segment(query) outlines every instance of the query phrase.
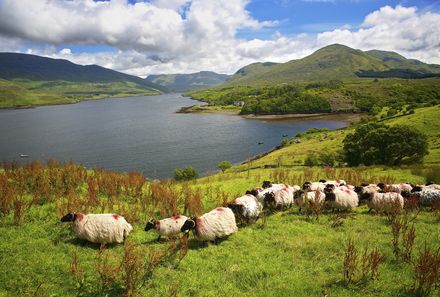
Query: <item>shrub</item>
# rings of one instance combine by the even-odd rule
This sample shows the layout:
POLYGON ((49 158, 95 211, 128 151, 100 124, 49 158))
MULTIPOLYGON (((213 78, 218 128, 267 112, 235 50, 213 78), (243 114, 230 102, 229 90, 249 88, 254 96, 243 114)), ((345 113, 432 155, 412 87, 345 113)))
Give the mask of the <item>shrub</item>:
POLYGON ((344 152, 347 163, 351 166, 357 166, 361 164, 368 165, 380 164, 387 165, 399 165, 403 163, 413 163, 420 162, 428 152, 428 145, 426 135, 412 127, 404 125, 387 126, 383 124, 372 123, 360 126, 353 133, 347 135, 344 140, 344 152))
POLYGON ((197 172, 192 166, 185 168, 176 168, 174 172, 174 176, 175 180, 179 181, 186 180, 190 180, 195 179, 198 177, 198 173, 197 172))
POLYGON ((305 166, 309 166, 309 167, 318 165, 319 163, 318 156, 314 153, 309 153, 306 157, 304 163, 305 166))
POLYGON ((228 169, 232 167, 232 163, 228 161, 224 161, 220 162, 217 166, 217 168, 218 168, 223 172, 228 169))

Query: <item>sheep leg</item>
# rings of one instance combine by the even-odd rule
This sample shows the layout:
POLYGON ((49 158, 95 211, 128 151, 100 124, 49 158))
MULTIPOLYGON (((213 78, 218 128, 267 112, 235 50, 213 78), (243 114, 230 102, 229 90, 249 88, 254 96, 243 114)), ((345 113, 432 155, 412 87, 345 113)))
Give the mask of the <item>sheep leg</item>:
POLYGON ((367 213, 370 213, 372 210, 370 207, 367 213))
POLYGON ((161 235, 159 235, 157 239, 157 242, 159 242, 161 238, 161 235))

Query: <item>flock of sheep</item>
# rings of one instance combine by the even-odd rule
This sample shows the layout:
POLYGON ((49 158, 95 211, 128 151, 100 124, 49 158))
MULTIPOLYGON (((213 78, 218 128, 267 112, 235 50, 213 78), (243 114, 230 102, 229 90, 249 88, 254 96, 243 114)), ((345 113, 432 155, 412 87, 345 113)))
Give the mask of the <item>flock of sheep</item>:
MULTIPOLYGON (((366 203, 371 210, 385 212, 397 207, 403 209, 406 198, 415 197, 421 206, 430 206, 434 203, 440 201, 440 185, 431 183, 424 185, 411 185, 406 183, 396 184, 363 184, 359 186, 347 185, 345 181, 340 179, 332 181, 306 182, 301 187, 297 185, 291 186, 287 184, 273 184, 267 181, 263 182, 262 188, 247 191, 245 195, 235 199, 225 207, 219 207, 199 217, 189 218, 183 215, 179 215, 159 220, 151 220, 146 224, 145 231, 153 229, 159 234, 158 241, 162 236, 167 237, 176 236, 182 232, 186 234, 191 230, 198 241, 212 241, 226 237, 238 230, 237 222, 248 224, 257 221, 264 209, 276 210, 288 208, 294 205, 299 206, 299 210, 315 205, 324 206, 332 209, 345 210, 353 209, 361 203, 366 203)), ((122 243, 133 228, 123 217, 117 214, 94 214, 70 213, 61 218, 62 222, 72 222, 72 229, 78 237, 94 243, 122 243)))

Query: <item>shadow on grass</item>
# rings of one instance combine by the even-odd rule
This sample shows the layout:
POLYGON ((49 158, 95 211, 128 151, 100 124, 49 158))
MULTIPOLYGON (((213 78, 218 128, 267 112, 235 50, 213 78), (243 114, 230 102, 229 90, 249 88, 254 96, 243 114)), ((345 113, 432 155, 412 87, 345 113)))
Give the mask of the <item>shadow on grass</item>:
MULTIPOLYGON (((97 243, 93 243, 86 240, 84 240, 77 238, 73 238, 65 241, 64 240, 65 243, 74 245, 80 247, 88 248, 99 251, 101 247, 101 244, 97 243)), ((104 245, 106 249, 112 249, 116 247, 120 243, 108 243, 104 245)))

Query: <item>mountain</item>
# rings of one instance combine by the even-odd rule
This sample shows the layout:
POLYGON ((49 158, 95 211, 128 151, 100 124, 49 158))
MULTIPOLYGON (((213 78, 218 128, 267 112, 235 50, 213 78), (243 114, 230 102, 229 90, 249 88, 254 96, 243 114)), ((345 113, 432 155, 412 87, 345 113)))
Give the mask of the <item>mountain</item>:
POLYGON ((440 65, 436 65, 426 64, 417 60, 408 59, 396 53, 376 50, 366 51, 357 50, 340 44, 335 44, 321 48, 310 55, 304 58, 283 63, 254 63, 240 69, 225 82, 224 86, 245 85, 255 85, 281 83, 287 83, 297 81, 318 81, 338 79, 338 80, 355 79, 361 77, 386 77, 419 78, 436 76, 440 76, 440 65))
POLYGON ((73 63, 67 60, 50 58, 33 55, 17 53, 0 53, 0 77, 7 80, 18 79, 23 79, 35 81, 61 81, 76 82, 99 83, 130 82, 149 89, 164 91, 165 89, 160 86, 145 80, 139 77, 126 74, 96 65, 88 65, 84 66, 73 63))
POLYGON ((159 85, 171 91, 178 92, 189 91, 187 90, 203 88, 214 86, 222 83, 228 79, 230 75, 223 74, 219 74, 214 72, 206 71, 196 72, 198 73, 186 74, 175 74, 153 75, 149 75, 145 80, 151 83, 159 85))

